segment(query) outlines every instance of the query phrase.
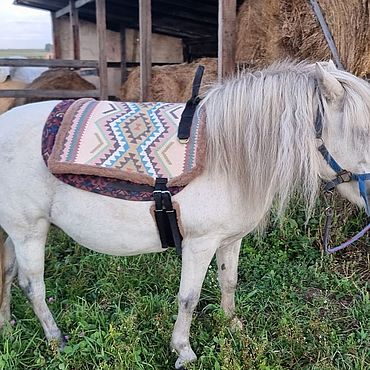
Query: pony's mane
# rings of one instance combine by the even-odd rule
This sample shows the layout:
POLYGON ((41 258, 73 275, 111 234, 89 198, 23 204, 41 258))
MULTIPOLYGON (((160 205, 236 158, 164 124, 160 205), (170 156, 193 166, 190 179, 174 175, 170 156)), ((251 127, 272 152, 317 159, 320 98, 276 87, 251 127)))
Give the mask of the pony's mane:
MULTIPOLYGON (((280 215, 284 209, 291 195, 298 190, 306 202, 308 212, 313 208, 319 184, 319 155, 316 145, 314 123, 317 113, 318 101, 316 83, 314 76, 314 66, 306 63, 296 63, 284 61, 273 65, 266 69, 256 72, 242 71, 234 78, 213 87, 204 98, 202 105, 206 112, 207 122, 207 150, 206 167, 208 171, 213 171, 215 175, 225 175, 234 186, 239 186, 244 201, 258 208, 264 207, 263 212, 267 214, 273 203, 277 205, 280 215)), ((369 142, 369 120, 354 124, 357 116, 356 107, 362 103, 361 109, 370 112, 370 107, 364 101, 370 102, 369 87, 348 73, 335 70, 334 75, 343 85, 346 91, 344 110, 344 133, 358 140, 359 130, 363 138, 367 131, 367 146, 369 142)))

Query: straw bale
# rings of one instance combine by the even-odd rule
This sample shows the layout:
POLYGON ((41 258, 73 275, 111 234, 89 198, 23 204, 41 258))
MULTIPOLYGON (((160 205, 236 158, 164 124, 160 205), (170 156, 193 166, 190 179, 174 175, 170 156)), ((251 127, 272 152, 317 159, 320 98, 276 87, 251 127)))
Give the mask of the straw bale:
MULTIPOLYGON (((8 79, 4 82, 0 83, 0 90, 11 89, 21 89, 25 88, 26 84, 24 82, 18 81, 13 81, 8 79)), ((0 98, 0 114, 1 114, 5 112, 11 108, 14 104, 15 100, 15 98, 0 98)))
MULTIPOLYGON (((184 63, 175 65, 155 66, 152 69, 152 78, 151 89, 153 101, 172 102, 186 102, 191 96, 193 78, 198 65, 205 65, 205 70, 200 91, 201 94, 204 93, 209 85, 217 81, 217 60, 213 58, 203 58, 191 63, 184 63)), ((120 94, 120 99, 124 101, 139 101, 140 97, 140 70, 137 66, 130 73, 127 80, 122 86, 120 94)))
MULTIPOLYGON (((31 83, 27 85, 27 89, 72 90, 94 90, 95 86, 91 83, 82 78, 79 74, 73 71, 66 69, 51 69, 44 72, 37 78, 31 83)), ((15 100, 15 106, 36 102, 50 100, 49 98, 20 98, 15 100)))
MULTIPOLYGON (((327 60, 331 58, 331 54, 324 37, 323 33, 308 0, 246 0, 240 7, 238 15, 236 58, 238 62, 248 63, 253 66, 260 67, 269 64, 278 59, 291 58, 301 60, 306 59, 314 61, 319 60, 327 60)), ((370 73, 370 29, 369 18, 370 0, 318 0, 326 20, 332 33, 342 62, 347 70, 360 76, 365 76, 370 73)))

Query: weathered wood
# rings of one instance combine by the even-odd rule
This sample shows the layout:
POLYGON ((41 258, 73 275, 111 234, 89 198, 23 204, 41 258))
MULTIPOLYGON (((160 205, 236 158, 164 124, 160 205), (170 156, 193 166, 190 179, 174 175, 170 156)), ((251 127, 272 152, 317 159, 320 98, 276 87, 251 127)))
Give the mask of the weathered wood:
POLYGON ((139 23, 140 45, 140 101, 147 101, 151 100, 151 93, 150 89, 151 81, 152 57, 151 39, 152 29, 151 4, 151 0, 139 0, 139 23))
POLYGON ((236 0, 219 0, 219 9, 218 42, 218 77, 220 81, 227 76, 235 72, 236 28, 236 0))
MULTIPOLYGON (((67 5, 67 6, 55 12, 56 18, 59 18, 65 15, 70 13, 71 7, 70 9, 70 5, 67 5)), ((91 2, 96 1, 94 0, 78 0, 75 2, 75 6, 77 9, 91 2)))
MULTIPOLYGON (((57 59, 59 60, 51 59, 0 59, 0 66, 32 67, 69 68, 94 68, 98 69, 98 61, 92 60, 73 60, 57 59)), ((121 62, 107 62, 108 68, 121 68, 121 62)), ((139 65, 139 62, 125 62, 128 68, 134 67, 139 65)), ((177 63, 162 62, 158 63, 153 63, 153 65, 158 65, 179 64, 177 63)))
POLYGON ((124 83, 127 79, 127 75, 126 46, 126 27, 123 25, 121 25, 120 30, 120 49, 121 77, 121 83, 124 83))
POLYGON ((60 24, 60 20, 56 18, 55 13, 56 12, 51 12, 52 27, 53 45, 53 50, 54 58, 56 59, 60 59, 62 54, 61 49, 61 41, 60 24))
POLYGON ((48 98, 52 99, 55 98, 71 98, 92 97, 99 97, 99 90, 57 90, 35 89, 23 90, 19 89, 19 90, 10 89, 8 90, 0 90, 0 98, 2 97, 29 98, 27 97, 48 98))
POLYGON ((311 4, 311 5, 321 27, 324 34, 324 36, 328 45, 337 68, 344 70, 345 70, 340 58, 339 53, 334 40, 331 32, 323 14, 320 6, 317 0, 310 0, 311 4))
POLYGON ((100 89, 100 100, 107 100, 108 96, 108 76, 107 63, 106 40, 106 0, 96 0, 96 16, 97 32, 99 52, 99 67, 100 89))
POLYGON ((73 55, 73 59, 78 60, 80 59, 80 40, 79 23, 79 19, 78 10, 76 7, 76 1, 74 0, 70 0, 70 17, 71 35, 73 55))
POLYGON ((70 5, 68 5, 63 8, 55 12, 56 19, 57 18, 59 18, 70 13, 71 7, 70 9, 70 5))
POLYGON ((59 60, 51 59, 14 59, 8 58, 10 59, 0 59, 0 66, 26 67, 44 67, 67 68, 98 68, 98 62, 94 60, 75 60, 57 59, 59 60))

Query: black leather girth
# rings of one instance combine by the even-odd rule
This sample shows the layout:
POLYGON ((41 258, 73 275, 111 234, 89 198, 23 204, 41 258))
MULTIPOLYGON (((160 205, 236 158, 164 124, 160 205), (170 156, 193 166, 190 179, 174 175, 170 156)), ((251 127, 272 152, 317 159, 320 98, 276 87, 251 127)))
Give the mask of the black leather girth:
POLYGON ((167 178, 157 178, 155 184, 153 195, 155 203, 155 217, 160 237, 162 248, 167 248, 174 245, 178 254, 181 255, 182 251, 181 247, 182 241, 182 237, 178 227, 176 211, 173 207, 170 193, 167 187, 167 178))

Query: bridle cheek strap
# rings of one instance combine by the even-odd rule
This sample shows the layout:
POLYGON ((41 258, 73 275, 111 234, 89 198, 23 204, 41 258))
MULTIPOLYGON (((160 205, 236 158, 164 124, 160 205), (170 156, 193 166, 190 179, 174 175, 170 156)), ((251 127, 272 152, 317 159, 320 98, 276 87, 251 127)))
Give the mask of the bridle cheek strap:
POLYGON ((366 186, 365 181, 370 179, 370 173, 359 174, 353 173, 342 168, 335 160, 330 154, 323 143, 318 149, 327 163, 337 174, 336 178, 326 183, 325 188, 326 191, 332 191, 336 186, 345 182, 349 182, 353 180, 358 182, 359 190, 360 194, 364 201, 366 214, 370 217, 370 204, 366 190, 366 186))

